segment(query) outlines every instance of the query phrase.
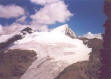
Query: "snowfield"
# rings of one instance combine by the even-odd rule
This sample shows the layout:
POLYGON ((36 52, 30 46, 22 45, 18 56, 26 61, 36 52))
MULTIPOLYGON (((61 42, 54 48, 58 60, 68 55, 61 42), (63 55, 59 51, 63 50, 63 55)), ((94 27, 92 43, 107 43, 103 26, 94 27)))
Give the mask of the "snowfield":
MULTIPOLYGON (((12 47, 9 48, 12 49, 22 49, 35 50, 37 53, 37 60, 35 60, 25 73, 20 79, 53 79, 59 75, 61 71, 65 70, 63 69, 70 65, 77 62, 85 61, 89 59, 89 53, 90 53, 92 49, 87 47, 87 46, 82 43, 84 42, 80 40, 75 37, 74 39, 73 39, 65 34, 66 30, 65 32, 66 25, 59 27, 61 29, 56 28, 56 32, 55 30, 53 30, 49 32, 35 32, 31 34, 27 34, 23 39, 16 41, 12 47)), ((70 30, 66 32, 69 32, 73 34, 75 33, 70 32, 70 30)))

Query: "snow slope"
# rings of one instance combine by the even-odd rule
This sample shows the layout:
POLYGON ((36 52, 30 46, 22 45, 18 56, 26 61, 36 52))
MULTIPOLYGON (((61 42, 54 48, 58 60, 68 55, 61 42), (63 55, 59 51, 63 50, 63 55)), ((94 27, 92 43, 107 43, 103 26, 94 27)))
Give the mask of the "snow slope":
MULTIPOLYGON (((56 31, 54 30, 50 32, 35 32, 31 34, 27 34, 23 39, 16 41, 12 47, 9 48, 12 49, 22 49, 35 50, 37 53, 37 57, 38 59, 34 61, 32 65, 30 66, 26 72, 20 79, 53 79, 59 75, 61 71, 65 70, 63 69, 70 65, 77 62, 88 60, 89 56, 90 51, 91 53, 91 48, 89 48, 85 45, 82 43, 84 42, 78 39, 73 39, 65 34, 63 29, 61 32, 61 27, 59 27, 60 29, 57 29, 56 27, 56 31)), ((62 26, 62 29, 66 28, 64 27, 62 26)))
POLYGON ((68 24, 64 24, 64 25, 58 27, 51 31, 52 32, 59 32, 64 34, 72 38, 77 38, 76 34, 70 29, 68 24))

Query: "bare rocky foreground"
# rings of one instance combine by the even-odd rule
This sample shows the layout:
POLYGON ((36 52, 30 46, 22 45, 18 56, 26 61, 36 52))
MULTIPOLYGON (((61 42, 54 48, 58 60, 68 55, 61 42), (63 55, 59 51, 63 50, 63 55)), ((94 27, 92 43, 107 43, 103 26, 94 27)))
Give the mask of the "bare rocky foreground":
POLYGON ((22 50, 17 49, 13 50, 9 50, 5 52, 0 52, 0 79, 18 79, 24 74, 27 69, 32 63, 36 58, 36 53, 34 51, 28 50, 22 50))

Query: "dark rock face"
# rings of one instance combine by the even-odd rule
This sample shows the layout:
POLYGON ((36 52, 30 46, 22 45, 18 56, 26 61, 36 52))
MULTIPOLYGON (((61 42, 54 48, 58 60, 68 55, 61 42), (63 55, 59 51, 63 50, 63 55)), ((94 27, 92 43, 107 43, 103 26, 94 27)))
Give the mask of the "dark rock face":
POLYGON ((29 27, 27 27, 20 32, 23 33, 24 36, 26 33, 32 33, 33 30, 29 27))
POLYGON ((104 41, 103 45, 104 47, 101 51, 101 60, 102 66, 100 70, 101 71, 99 79, 111 79, 111 0, 104 0, 104 13, 106 14, 107 18, 107 19, 104 25, 105 29, 104 39, 103 37, 104 41))
POLYGON ((90 56, 89 61, 86 61, 75 63, 68 67, 62 72, 61 73, 56 79, 98 79, 98 76, 100 72, 97 70, 99 70, 101 66, 100 57, 100 49, 102 49, 102 45, 103 41, 99 39, 92 39, 88 40, 87 38, 83 38, 80 40, 83 40, 85 44, 89 45, 87 46, 93 48, 91 53, 90 56), (84 41, 89 40, 86 42, 84 41))
POLYGON ((9 50, 4 52, 0 52, 0 79, 19 79, 25 72, 32 63, 36 58, 36 53, 34 51, 28 50, 22 50, 16 49, 14 50, 9 50))
POLYGON ((78 37, 76 35, 69 27, 67 28, 66 29, 65 34, 71 38, 73 39, 78 37))

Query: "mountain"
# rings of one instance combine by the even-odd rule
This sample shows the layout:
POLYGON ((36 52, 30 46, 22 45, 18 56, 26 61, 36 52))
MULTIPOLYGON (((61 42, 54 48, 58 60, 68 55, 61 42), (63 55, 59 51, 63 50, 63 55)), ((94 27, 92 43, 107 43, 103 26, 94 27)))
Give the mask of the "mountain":
POLYGON ((4 51, 2 50, 6 49, 12 45, 13 45, 14 42, 23 38, 25 35, 33 32, 31 28, 27 27, 22 30, 20 31, 22 32, 12 34, 4 35, 1 36, 0 45, 0 51, 4 51))
POLYGON ((55 32, 59 32, 63 33, 68 36, 72 38, 77 38, 77 35, 72 31, 68 25, 69 24, 65 24, 63 25, 58 27, 51 31, 55 32))
MULTIPOLYGON (((19 75, 14 77, 12 77, 12 74, 8 76, 8 79, 53 79, 57 77, 64 69, 68 67, 72 64, 79 62, 88 61, 89 59, 89 55, 92 50, 92 49, 87 46, 81 39, 77 38, 76 34, 67 26, 69 25, 62 25, 64 26, 60 26, 54 29, 49 32, 36 32, 38 31, 33 32, 30 28, 27 28, 23 29, 20 33, 16 33, 23 37, 19 39, 16 39, 10 43, 8 47, 5 48, 8 48, 3 50, 5 51, 1 51, 5 56, 3 56, 2 61, 3 63, 5 59, 5 57, 9 58, 9 59, 5 61, 6 62, 8 63, 5 64, 10 64, 7 62, 9 62, 8 60, 13 60, 15 59, 10 59, 12 55, 12 58, 15 54, 15 57, 13 58, 16 58, 17 54, 19 56, 17 53, 23 54, 22 53, 22 52, 29 53, 29 55, 31 50, 32 52, 33 50, 34 56, 31 57, 31 59, 35 58, 38 58, 30 61, 30 58, 28 59, 30 62, 24 62, 22 63, 23 65, 17 66, 17 70, 20 66, 20 70, 22 68, 24 69, 25 64, 28 64, 23 72, 19 71, 23 74, 19 74, 19 72, 17 72, 19 75), (7 55, 11 55, 9 56, 7 57, 7 55)), ((23 61, 26 61, 27 59, 27 55, 20 55, 21 62, 23 57, 23 61)), ((4 73, 5 74, 12 72, 12 69, 15 73, 15 69, 12 68, 11 70, 10 68, 8 72, 6 68, 6 71, 4 73)), ((16 67, 15 66, 16 64, 19 65, 19 60, 17 60, 18 62, 12 66, 16 67)), ((12 37, 3 43, 7 43, 8 40, 14 38, 12 37)), ((2 72, 1 71, 0 75, 4 74, 2 72)), ((5 77, 1 79, 6 79, 5 77)), ((16 59, 15 61, 12 63, 16 62, 16 59)), ((2 46, 1 44, 0 46, 2 46)), ((8 75, 4 75, 6 76, 8 75)), ((29 56, 30 57, 30 54, 29 56)))

